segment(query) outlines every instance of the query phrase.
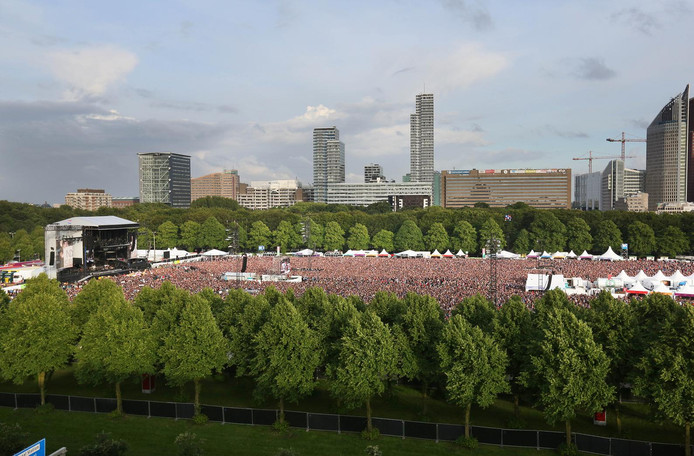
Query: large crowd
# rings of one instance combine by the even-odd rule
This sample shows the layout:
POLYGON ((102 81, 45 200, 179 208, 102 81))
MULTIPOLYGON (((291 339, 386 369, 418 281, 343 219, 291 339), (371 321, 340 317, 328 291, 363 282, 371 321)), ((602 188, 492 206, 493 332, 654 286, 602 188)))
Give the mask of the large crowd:
MULTIPOLYGON (((464 298, 477 294, 489 296, 491 269, 490 261, 476 258, 458 259, 414 259, 337 257, 291 258, 291 275, 302 275, 303 281, 296 283, 263 281, 223 280, 224 273, 241 271, 242 260, 239 256, 210 261, 168 265, 128 275, 110 278, 122 286, 127 299, 133 299, 142 288, 149 287, 158 288, 165 280, 194 293, 209 287, 222 296, 226 295, 230 289, 241 288, 251 292, 261 292, 270 285, 285 293, 290 288, 298 297, 309 287, 321 287, 328 293, 346 296, 355 295, 369 302, 378 291, 392 292, 402 298, 409 292, 433 296, 447 313, 464 298)), ((591 281, 617 275, 623 270, 633 277, 641 270, 652 277, 659 269, 667 276, 679 269, 685 276, 694 273, 694 263, 675 261, 658 261, 644 260, 611 262, 580 260, 498 260, 496 264, 497 286, 497 303, 503 303, 515 294, 529 306, 542 295, 541 291, 524 291, 528 274, 539 272, 563 275, 567 278, 578 277, 591 281)), ((255 273, 258 279, 264 274, 280 274, 279 262, 271 257, 248 257, 246 272, 255 273)), ((584 295, 573 295, 569 298, 579 305, 587 305, 589 297, 584 295)), ((80 285, 68 285, 67 290, 72 297, 79 292, 80 285)))

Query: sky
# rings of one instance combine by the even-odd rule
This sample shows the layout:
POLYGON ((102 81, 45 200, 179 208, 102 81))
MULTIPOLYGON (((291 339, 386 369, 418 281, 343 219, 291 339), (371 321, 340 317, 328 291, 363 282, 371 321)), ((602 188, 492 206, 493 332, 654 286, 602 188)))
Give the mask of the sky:
MULTIPOLYGON (((645 138, 647 126, 667 102, 687 86, 694 75, 694 1, 435 0, 327 1, 273 0, 193 0, 97 2, 0 0, 0 200, 37 203, 63 203, 65 194, 81 188, 102 188, 114 196, 138 196, 138 152, 172 152, 191 155, 191 177, 237 168, 242 181, 292 179, 312 184, 312 129, 337 125, 345 147, 347 182, 363 181, 363 166, 369 163, 381 163, 387 178, 399 181, 409 170, 409 115, 414 112, 417 93, 435 94, 435 169, 572 168, 574 174, 587 172, 588 161, 573 161, 572 157, 618 156, 621 144, 604 141, 626 132, 627 138, 645 138)), ((628 143, 628 167, 645 169, 645 143, 628 143)), ((594 170, 605 168, 607 160, 594 160, 594 170)))

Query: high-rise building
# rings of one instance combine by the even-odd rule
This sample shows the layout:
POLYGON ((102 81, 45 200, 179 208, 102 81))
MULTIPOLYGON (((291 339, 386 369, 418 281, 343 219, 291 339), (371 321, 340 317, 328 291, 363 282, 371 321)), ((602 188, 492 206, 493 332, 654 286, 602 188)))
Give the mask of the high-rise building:
POLYGON ((101 207, 112 207, 112 196, 101 189, 78 189, 76 193, 68 193, 65 197, 65 204, 72 207, 89 211, 94 211, 101 207))
POLYGON ((335 204, 357 206, 367 206, 371 204, 384 201, 388 201, 388 197, 396 195, 401 196, 422 195, 427 196, 430 202, 432 190, 431 184, 425 183, 407 183, 385 182, 378 182, 376 183, 346 183, 332 184, 328 186, 327 201, 328 204, 335 204))
POLYGON ((383 174, 383 169, 381 165, 372 163, 364 166, 364 183, 382 182, 386 180, 383 174))
POLYGON ((411 127, 410 162, 410 168, 411 182, 419 182, 432 183, 434 171, 434 99, 433 94, 420 94, 416 96, 416 112, 410 116, 411 127))
POLYGON ((191 197, 190 156, 174 153, 138 153, 139 162, 140 192, 140 203, 162 203, 179 208, 190 208, 191 197))
POLYGON ((646 165, 647 169, 646 184, 646 191, 649 195, 649 210, 655 211, 660 203, 678 203, 685 202, 694 196, 694 177, 691 169, 693 152, 689 142, 691 138, 690 109, 689 84, 684 91, 671 99, 661 110, 648 127, 647 132, 647 150, 646 165))
POLYGON ((279 180, 275 181, 252 181, 250 185, 243 185, 243 190, 237 195, 237 200, 242 207, 254 210, 264 210, 276 207, 288 207, 292 206, 297 202, 303 201, 303 190, 300 182, 296 180, 279 180))
POLYGON ((313 134, 313 176, 314 198, 315 202, 327 203, 327 190, 328 184, 345 182, 345 144, 339 141, 339 130, 334 126, 326 128, 315 128, 313 134))
POLYGON ((604 211, 617 209, 616 204, 619 200, 640 192, 644 192, 645 187, 646 173, 644 170, 638 170, 625 168, 624 162, 620 159, 610 161, 602 173, 601 177, 600 210, 604 211))
POLYGON ((594 172, 577 175, 575 177, 575 191, 574 208, 582 210, 600 210, 600 205, 602 172, 594 172))
POLYGON ((210 196, 214 196, 228 198, 235 200, 237 195, 239 183, 239 175, 237 170, 225 170, 221 173, 214 173, 191 179, 191 201, 210 196))

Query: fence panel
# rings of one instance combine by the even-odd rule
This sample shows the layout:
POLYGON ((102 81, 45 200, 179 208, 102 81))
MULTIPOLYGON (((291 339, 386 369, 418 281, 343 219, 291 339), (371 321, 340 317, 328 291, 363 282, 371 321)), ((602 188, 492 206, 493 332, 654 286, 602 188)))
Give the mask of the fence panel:
POLYGON ((173 403, 160 402, 150 401, 150 416, 161 417, 176 418, 176 405, 173 403))
POLYGON ((40 405, 40 394, 27 394, 19 393, 16 394, 17 402, 17 408, 34 408, 40 405))
POLYGON ((10 407, 15 408, 15 394, 13 393, 0 393, 0 406, 6 407, 10 407))
POLYGON ((652 447, 651 456, 685 456, 685 446, 683 445, 660 443, 651 443, 652 447))
POLYGON ((261 410, 253 409, 252 413, 253 415, 253 424, 258 425, 270 425, 274 424, 277 419, 277 410, 261 410))
POLYGON ((176 403, 176 419, 192 419, 195 413, 195 409, 194 404, 190 403, 176 403))
POLYGON ((436 428, 436 424, 432 423, 415 422, 409 421, 404 421, 404 433, 405 437, 410 438, 416 438, 423 439, 436 440, 437 436, 436 428))
POLYGON ((438 428, 438 432, 439 440, 454 441, 462 435, 464 435, 464 426, 460 425, 446 424, 437 424, 438 428))
POLYGON ((650 446, 648 442, 633 441, 613 438, 612 441, 612 456, 650 456, 650 446))
POLYGON ((253 420, 252 413, 251 409, 240 408, 224 407, 224 421, 228 423, 243 424, 253 424, 253 420))
POLYGON ((68 396, 58 395, 46 395, 46 402, 51 404, 58 410, 69 410, 69 400, 68 396))
POLYGON ((116 399, 100 398, 96 398, 95 403, 97 413, 109 413, 117 409, 117 403, 116 399))
POLYGON ((575 442, 579 450, 596 454, 606 455, 610 455, 610 439, 606 437, 597 436, 582 434, 574 434, 575 442))
POLYGON ((547 449, 554 449, 558 448, 560 444, 566 441, 566 434, 562 432, 550 431, 539 431, 539 447, 547 449))
POLYGON ((326 414, 311 413, 308 415, 309 425, 309 429, 314 430, 339 431, 340 429, 338 425, 338 415, 326 414))
POLYGON ((149 412, 148 401, 132 400, 123 400, 122 407, 123 405, 123 412, 127 414, 143 416, 149 416, 149 412))
POLYGON ((403 424, 402 420, 387 419, 381 418, 372 418, 372 425, 379 429, 380 433, 384 435, 403 437, 403 424))
POLYGON ((70 396, 69 400, 70 402, 70 410, 73 411, 90 412, 95 413, 95 407, 94 398, 73 396, 70 396))
POLYGON ((507 430, 505 429, 502 431, 503 435, 503 445, 506 446, 528 447, 537 448, 537 431, 531 430, 507 430))
POLYGON ((219 406, 201 405, 201 413, 207 416, 210 421, 217 422, 224 422, 224 414, 223 407, 219 406))
POLYGON ((289 411, 285 411, 285 418, 291 427, 301 428, 306 429, 308 424, 308 414, 305 412, 289 411))
POLYGON ((366 429, 367 421, 365 417, 348 416, 342 415, 340 417, 340 430, 343 432, 360 432, 366 429))
MULTIPOLYGON (((477 439, 481 443, 497 445, 501 445, 502 441, 502 430, 497 428, 493 428, 476 426, 471 426, 471 435, 477 439)), ((463 428, 463 434, 464 432, 464 425, 463 428)))

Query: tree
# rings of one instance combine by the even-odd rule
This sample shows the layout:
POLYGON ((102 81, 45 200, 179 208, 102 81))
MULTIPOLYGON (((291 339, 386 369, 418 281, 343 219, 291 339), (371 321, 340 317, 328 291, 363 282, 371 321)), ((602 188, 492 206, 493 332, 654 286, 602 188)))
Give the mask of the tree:
POLYGON ((504 235, 502 230, 494 219, 490 217, 484 222, 480 228, 479 233, 479 245, 480 249, 487 248, 487 244, 492 237, 500 241, 499 248, 505 248, 505 242, 504 235))
POLYGON ((230 361, 236 368, 236 373, 238 377, 250 374, 256 353, 257 342, 255 337, 269 317, 270 305, 263 295, 253 296, 240 289, 232 289, 226 299, 227 305, 220 316, 222 329, 229 341, 231 357, 230 361))
POLYGON ((282 252, 286 252, 287 250, 297 248, 301 241, 301 238, 293 225, 288 220, 282 220, 273 234, 273 237, 275 245, 280 247, 282 252))
POLYGON ((464 252, 471 252, 475 250, 477 245, 477 233, 474 227, 469 222, 462 220, 456 224, 454 231, 453 246, 456 251, 461 250, 464 252))
POLYGON ((4 309, 6 309, 10 302, 10 298, 4 290, 0 289, 0 316, 4 309))
POLYGON ((271 231, 264 222, 260 221, 255 221, 251 226, 251 228, 248 233, 248 246, 251 250, 258 251, 260 246, 269 247, 271 235, 271 231))
MULTIPOLYGON (((119 299, 123 294, 122 288, 112 280, 100 280, 92 279, 83 287, 73 300, 71 311, 73 321, 80 335, 82 328, 92 314, 96 312, 101 307, 119 299)), ((152 290, 150 287, 145 289, 152 290)))
POLYGON ((578 320, 574 314, 560 307, 552 307, 544 311, 541 320, 540 337, 531 357, 530 367, 524 374, 524 385, 534 385, 539 390, 539 403, 549 424, 564 421, 566 429, 566 443, 571 446, 571 420, 576 416, 577 410, 593 413, 603 409, 613 399, 614 389, 605 382, 609 369, 609 360, 599 345, 595 343, 590 329, 586 323, 578 320))
POLYGON ((21 385, 30 375, 36 375, 41 396, 41 405, 45 404, 45 383, 47 375, 67 364, 74 350, 73 345, 77 335, 76 328, 73 324, 64 301, 49 293, 30 293, 31 294, 23 299, 18 298, 9 304, 0 323, 0 372, 4 378, 21 385))
POLYGON ((323 246, 326 251, 338 250, 342 250, 345 243, 344 235, 344 231, 338 223, 334 221, 330 221, 326 226, 324 235, 323 246))
POLYGON ((591 251, 593 239, 590 233, 590 227, 581 217, 573 217, 568 222, 566 226, 567 232, 568 249, 573 251, 579 255, 584 251, 591 251))
POLYGON ((425 249, 422 232, 413 220, 405 220, 395 235, 394 242, 394 248, 398 251, 410 250, 421 251, 425 249))
POLYGON ((178 231, 178 227, 173 223, 169 219, 158 226, 157 231, 157 243, 160 249, 164 249, 177 247, 179 243, 178 231))
POLYGON ((470 438, 470 411, 473 403, 485 408, 492 404, 498 394, 508 391, 509 387, 505 377, 506 366, 508 361, 506 355, 491 336, 483 333, 479 327, 474 327, 467 323, 462 316, 456 315, 451 318, 443 329, 442 340, 437 349, 441 362, 441 367, 446 377, 446 388, 450 402, 465 409, 465 437, 470 438))
POLYGON ((188 250, 192 250, 203 245, 200 238, 201 234, 201 228, 200 224, 194 221, 189 220, 184 223, 181 227, 181 242, 188 250))
POLYGON ((425 244, 427 249, 431 251, 438 250, 441 252, 445 252, 449 248, 450 244, 449 236, 442 223, 436 222, 430 228, 425 238, 425 244))
POLYGON ((154 344, 141 310, 130 303, 121 295, 118 300, 102 307, 90 317, 85 325, 76 355, 77 360, 76 375, 78 382, 96 384, 107 382, 115 385, 117 411, 122 414, 121 383, 132 376, 152 372, 156 357, 154 344))
POLYGON ((216 196, 208 196, 201 198, 199 198, 191 202, 190 209, 203 208, 220 208, 232 210, 239 210, 241 207, 237 201, 233 199, 224 197, 216 196))
POLYGON ((122 456, 127 452, 128 446, 125 441, 118 439, 113 439, 110 433, 102 432, 96 435, 95 442, 92 444, 81 447, 78 454, 80 456, 122 456))
POLYGON ((639 256, 644 256, 652 254, 656 247, 656 243, 655 234, 652 228, 648 225, 639 221, 634 221, 629 226, 627 230, 627 240, 629 247, 629 251, 639 256))
POLYGON ((287 299, 283 299, 270 310, 269 318, 255 337, 256 351, 252 364, 252 373, 255 378, 257 387, 256 394, 261 397, 269 395, 280 401, 279 423, 284 423, 284 400, 294 402, 311 393, 315 386, 314 374, 321 360, 319 349, 320 338, 308 325, 296 308, 287 299))
POLYGON ((496 308, 494 304, 485 297, 480 294, 465 298, 456 306, 451 315, 460 315, 472 326, 477 326, 486 334, 492 334, 494 327, 494 322, 496 315, 496 308))
POLYGON ((308 217, 308 222, 309 230, 307 234, 305 225, 304 227, 303 236, 306 247, 314 250, 318 247, 323 246, 324 229, 322 225, 309 218, 308 217))
POLYGON ((331 380, 330 389, 334 397, 342 401, 347 407, 355 407, 366 404, 367 417, 367 433, 372 434, 371 399, 375 396, 382 394, 385 390, 388 378, 396 370, 395 359, 395 348, 391 331, 378 317, 375 313, 367 311, 350 320, 345 328, 340 343, 337 364, 328 370, 328 374, 331 380))
POLYGON ((600 223, 595 231, 595 235, 593 238, 593 245, 594 251, 601 253, 605 252, 610 247, 616 251, 620 251, 622 242, 622 236, 621 232, 615 223, 610 220, 605 220, 600 223))
POLYGON ((383 229, 377 233, 373 236, 372 243, 374 248, 379 250, 384 249, 388 252, 392 252, 394 247, 394 236, 393 232, 383 229))
POLYGON ((221 371, 227 361, 228 345, 213 316, 208 302, 199 296, 190 296, 182 309, 178 323, 163 337, 163 342, 158 351, 159 359, 163 366, 162 371, 171 385, 181 386, 190 381, 194 381, 195 391, 194 405, 196 414, 200 414, 200 380, 210 375, 214 371, 221 371))
POLYGON ((529 234, 530 232, 531 241, 539 250, 552 252, 564 250, 566 243, 566 228, 557 217, 550 212, 546 211, 537 211, 533 221, 530 225, 529 234))
POLYGON ((367 249, 370 243, 370 239, 367 227, 361 223, 357 223, 350 228, 349 232, 349 236, 347 241, 347 245, 349 249, 361 250, 367 249))
POLYGON ((225 227, 214 217, 208 217, 202 225, 200 232, 200 246, 207 248, 227 249, 228 246, 226 231, 225 227))
POLYGON ((675 226, 667 226, 658 239, 658 250, 660 254, 673 258, 678 255, 689 251, 689 243, 687 238, 682 231, 682 230, 675 226))

